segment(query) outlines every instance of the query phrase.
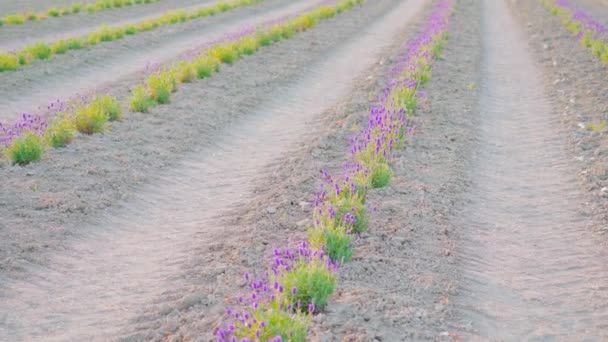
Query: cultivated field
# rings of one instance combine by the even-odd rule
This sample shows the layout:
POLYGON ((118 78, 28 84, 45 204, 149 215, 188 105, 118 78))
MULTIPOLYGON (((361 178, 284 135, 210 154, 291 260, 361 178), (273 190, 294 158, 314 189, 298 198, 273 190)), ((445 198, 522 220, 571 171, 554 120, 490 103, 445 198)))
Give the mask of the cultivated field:
POLYGON ((4 0, 0 7, 0 341, 606 341, 608 336, 608 1, 596 0, 4 0))

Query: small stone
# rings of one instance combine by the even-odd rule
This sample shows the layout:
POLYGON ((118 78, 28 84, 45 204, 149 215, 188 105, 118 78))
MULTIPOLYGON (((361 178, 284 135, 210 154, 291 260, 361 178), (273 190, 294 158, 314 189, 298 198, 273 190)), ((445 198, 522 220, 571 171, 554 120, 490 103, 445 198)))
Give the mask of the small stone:
POLYGON ((275 214, 277 211, 277 209, 273 207, 270 207, 266 208, 266 211, 270 214, 275 214))
POLYGON ((548 44, 544 43, 546 44, 543 44, 543 48, 544 50, 548 50, 549 48, 548 44))

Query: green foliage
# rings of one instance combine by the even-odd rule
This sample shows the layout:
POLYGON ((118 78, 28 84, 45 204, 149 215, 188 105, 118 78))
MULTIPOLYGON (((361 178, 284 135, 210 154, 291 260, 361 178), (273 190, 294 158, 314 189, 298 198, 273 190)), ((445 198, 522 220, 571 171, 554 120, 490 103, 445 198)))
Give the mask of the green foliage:
POLYGON ((22 14, 12 14, 14 15, 9 15, 4 18, 4 21, 8 24, 19 25, 24 23, 26 19, 24 15, 22 14))
POLYGON ((133 35, 137 33, 138 31, 137 27, 133 25, 130 25, 125 28, 124 33, 127 35, 133 35))
POLYGON ((97 95, 89 105, 98 106, 102 111, 109 121, 118 121, 123 118, 123 114, 121 106, 119 101, 114 97, 107 95, 97 95))
POLYGON ((384 187, 388 185, 392 176, 392 171, 390 167, 385 163, 378 163, 375 167, 371 175, 370 180, 370 184, 372 188, 380 188, 384 187))
POLYGON ((0 72, 14 70, 16 70, 19 66, 20 65, 19 60, 17 56, 11 54, 7 54, 0 52, 0 72))
POLYGON ((165 104, 170 102, 170 97, 172 92, 176 90, 176 80, 172 72, 165 71, 163 72, 151 75, 147 78, 147 83, 149 91, 150 98, 160 104, 165 104))
POLYGON ((204 78, 209 77, 220 69, 220 65, 219 61, 215 58, 210 56, 206 56, 198 59, 194 62, 196 67, 197 77, 201 79, 204 78))
POLYGON ((91 134, 103 132, 105 129, 109 119, 103 108, 99 103, 92 102, 88 104, 80 104, 75 108, 72 120, 74 125, 79 132, 86 134, 91 134))
POLYGON ((317 308, 322 309, 326 304, 329 296, 334 290, 337 282, 335 273, 328 269, 326 262, 317 258, 310 260, 297 260, 292 269, 281 274, 277 280, 285 289, 284 296, 295 309, 299 301, 304 311, 310 303, 314 304, 317 308), (296 293, 291 292, 295 287, 296 293))
POLYGON ((271 45, 273 41, 272 37, 270 33, 261 33, 259 34, 258 35, 259 41, 261 46, 267 46, 271 45))
POLYGON ((221 62, 227 64, 231 64, 239 57, 238 48, 235 43, 222 43, 224 44, 219 44, 210 49, 209 49, 208 53, 212 56, 216 58, 221 62))
POLYGON ((55 8, 52 8, 47 11, 47 14, 52 17, 56 17, 60 16, 60 10, 59 10, 55 8))
POLYGON ((360 233, 366 230, 368 225, 368 221, 366 215, 366 210, 361 198, 358 196, 342 195, 344 196, 338 196, 332 203, 336 209, 336 224, 340 226, 350 227, 353 232, 360 233), (349 224, 344 218, 347 213, 354 215, 355 221, 354 225, 349 224))
POLYGON ((45 152, 45 144, 43 138, 39 135, 33 132, 25 132, 23 135, 13 140, 9 146, 5 148, 4 153, 13 163, 23 165, 39 160, 45 152))
POLYGON ((146 88, 142 85, 138 85, 133 89, 131 98, 127 101, 130 109, 136 112, 141 112, 143 113, 148 112, 149 108, 153 107, 157 103, 150 97, 146 88))
POLYGON ((338 261, 341 263, 348 261, 352 258, 353 253, 352 242, 354 238, 352 234, 348 234, 346 229, 342 227, 338 227, 331 224, 326 227, 319 225, 313 226, 308 228, 309 241, 310 241, 312 247, 319 250, 324 249, 325 253, 334 261, 338 261))
POLYGON ((69 116, 67 113, 61 113, 51 120, 51 121, 45 132, 44 138, 49 145, 55 148, 63 147, 70 143, 75 137, 76 129, 69 116))
POLYGON ((83 4, 81 3, 75 3, 70 6, 70 12, 74 14, 81 12, 83 8, 83 4))
POLYGON ((61 39, 54 42, 51 46, 51 50, 53 54, 63 54, 68 51, 69 47, 69 42, 65 40, 61 39))
POLYGON ((280 308, 281 303, 286 306, 283 301, 275 300, 267 305, 261 306, 250 313, 254 317, 256 322, 250 326, 236 322, 236 328, 235 335, 239 337, 239 340, 243 338, 248 338, 252 341, 267 341, 275 337, 280 335, 284 341, 297 342, 305 342, 308 334, 308 328, 310 324, 311 316, 290 312, 280 308), (260 336, 256 337, 256 331, 260 331, 260 336), (261 327, 262 321, 265 326, 261 327))
POLYGON ((71 50, 75 50, 82 49, 86 44, 87 43, 83 40, 79 38, 70 38, 72 39, 68 39, 68 48, 71 50))
POLYGON ((258 38, 249 36, 242 39, 238 44, 239 50, 241 54, 250 55, 254 54, 259 48, 260 46, 260 42, 258 38))
POLYGON ((607 124, 606 120, 603 120, 600 124, 596 124, 592 123, 588 124, 588 128, 593 131, 596 132, 601 132, 605 129, 607 124))
POLYGON ((49 46, 44 43, 39 42, 39 43, 34 44, 33 46, 29 46, 24 49, 24 51, 28 54, 34 59, 44 60, 48 59, 51 55, 52 54, 52 50, 49 46))
POLYGON ((182 83, 189 83, 194 81, 197 77, 197 69, 195 63, 188 62, 184 61, 180 61, 173 69, 173 72, 176 78, 177 82, 182 83))

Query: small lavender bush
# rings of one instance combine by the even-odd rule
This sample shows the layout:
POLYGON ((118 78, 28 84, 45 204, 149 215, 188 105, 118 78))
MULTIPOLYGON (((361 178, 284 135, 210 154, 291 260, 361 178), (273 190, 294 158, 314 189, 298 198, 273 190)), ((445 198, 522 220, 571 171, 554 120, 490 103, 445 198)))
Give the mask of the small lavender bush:
POLYGON ((74 125, 79 132, 86 134, 91 134, 103 132, 107 125, 109 119, 100 104, 91 103, 89 104, 83 104, 77 105, 74 111, 73 118, 72 118, 74 125))
POLYGON ((23 165, 39 160, 45 152, 45 145, 44 141, 40 135, 34 132, 29 131, 16 138, 5 148, 4 152, 6 155, 13 163, 23 165))
POLYGON ((150 96, 146 88, 142 85, 139 85, 132 89, 132 96, 128 100, 128 106, 132 111, 146 113, 152 107, 157 104, 150 96))
POLYGON ((59 148, 64 147, 71 142, 74 138, 76 133, 76 129, 72 121, 67 113, 60 113, 52 119, 44 133, 44 137, 48 145, 55 148, 59 148))

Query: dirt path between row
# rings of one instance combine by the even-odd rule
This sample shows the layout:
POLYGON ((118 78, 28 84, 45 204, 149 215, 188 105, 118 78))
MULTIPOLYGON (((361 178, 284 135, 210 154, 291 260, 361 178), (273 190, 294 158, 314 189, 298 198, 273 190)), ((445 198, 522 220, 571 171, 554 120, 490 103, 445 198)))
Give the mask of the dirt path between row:
POLYGON ((180 54, 219 38, 224 34, 296 13, 318 4, 321 0, 301 0, 297 1, 279 0, 268 0, 259 4, 238 8, 216 16, 169 26, 127 37, 123 39, 96 45, 90 48, 74 51, 43 61, 36 62, 17 71, 0 74, 0 93, 5 94, 0 99, 0 123, 14 120, 22 113, 35 113, 57 99, 65 100, 77 95, 103 89, 108 89, 123 96, 128 93, 129 86, 140 80, 148 63, 163 63, 177 58, 180 54))
MULTIPOLYGON (((76 227, 67 243, 36 237, 42 243, 60 243, 65 249, 48 257, 48 267, 28 266, 17 260, 16 264, 25 268, 25 272, 4 275, 0 306, 12 312, 0 319, 0 336, 22 339, 33 339, 43 336, 48 340, 83 339, 106 340, 122 336, 144 340, 160 338, 168 332, 138 327, 146 322, 156 322, 174 308, 186 309, 193 305, 210 302, 211 295, 219 291, 234 290, 237 268, 226 266, 230 260, 215 256, 204 262, 209 272, 198 273, 191 263, 202 252, 242 253, 240 249, 226 249, 228 243, 249 243, 263 247, 260 237, 251 239, 238 228, 216 225, 215 218, 250 198, 257 186, 268 186, 263 169, 282 162, 278 157, 298 146, 307 134, 317 134, 322 127, 318 121, 322 114, 348 93, 356 77, 372 66, 403 28, 422 9, 423 0, 396 1, 383 0, 368 3, 288 42, 267 49, 225 70, 209 82, 187 86, 175 96, 175 104, 160 109, 176 117, 194 110, 200 115, 208 113, 225 115, 237 106, 241 111, 227 129, 207 130, 209 142, 172 161, 172 166, 155 175, 149 175, 146 184, 117 206, 90 216, 84 224, 80 216, 64 217, 60 230, 76 227), (213 284, 212 290, 184 297, 192 286, 202 288, 211 285, 211 279, 222 276, 222 284, 213 284), (267 59, 274 59, 270 75, 264 71, 267 59), (208 277, 207 282, 191 283, 191 277, 208 277), (251 84, 259 84, 261 93, 251 94, 251 84), (257 69, 255 73, 246 73, 253 68, 257 69)), ((105 187, 111 184, 113 170, 105 174, 105 180, 94 185, 95 198, 100 199, 105 187)), ((45 188, 60 179, 49 179, 53 173, 38 175, 45 188)), ((18 229, 26 222, 13 215, 9 230, 18 229)), ((199 137, 205 130, 180 133, 194 135, 192 143, 201 144, 199 137)), ((98 153, 120 153, 110 145, 102 146, 98 153)), ((203 125, 222 124, 208 114, 203 125)), ((247 263, 259 262, 262 258, 243 255, 247 263)), ((32 233, 45 229, 44 221, 38 221, 32 233)), ((118 136, 111 132, 112 139, 129 139, 118 136)), ((218 318, 211 310, 209 318, 218 318)), ((99 163, 91 165, 98 172, 99 163)), ((51 209, 50 214, 63 215, 51 209)))
POLYGON ((0 28, 0 51, 8 51, 20 49, 26 45, 42 41, 47 42, 52 42, 58 39, 83 36, 103 25, 112 26, 124 25, 138 22, 142 20, 158 16, 169 10, 183 9, 188 10, 219 2, 215 0, 164 0, 153 4, 140 5, 100 11, 96 13, 89 13, 83 12, 73 15, 26 23, 22 25, 6 25, 0 28))
POLYGON ((455 219, 462 236, 457 251, 463 274, 455 300, 460 327, 467 339, 482 340, 496 339, 501 340, 601 340, 606 338, 608 315, 608 275, 607 252, 592 231, 592 219, 583 212, 587 197, 576 177, 576 168, 567 148, 567 139, 559 117, 553 110, 546 92, 541 72, 528 49, 524 32, 510 13, 505 1, 484 0, 477 3, 476 10, 467 14, 479 13, 481 20, 482 59, 479 92, 480 125, 476 145, 473 149, 470 177, 472 182, 463 209, 455 219))

